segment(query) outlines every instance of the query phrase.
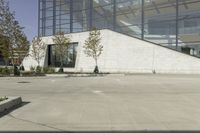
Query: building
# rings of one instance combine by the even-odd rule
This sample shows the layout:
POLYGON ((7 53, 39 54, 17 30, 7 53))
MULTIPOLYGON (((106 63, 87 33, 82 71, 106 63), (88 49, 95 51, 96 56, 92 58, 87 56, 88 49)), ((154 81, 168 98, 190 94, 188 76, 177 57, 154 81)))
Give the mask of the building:
POLYGON ((22 58, 26 56, 26 52, 22 51, 12 51, 14 52, 13 56, 13 60, 12 57, 9 57, 8 61, 7 63, 3 56, 1 52, 1 49, 0 52, 0 66, 7 66, 5 65, 12 66, 14 64, 18 66, 20 66, 23 60, 22 58))
MULTIPOLYGON (((102 37, 102 45, 104 45, 104 50, 102 55, 99 59, 99 67, 102 72, 153 72, 155 71, 159 73, 200 73, 200 0, 39 0, 39 18, 38 35, 42 36, 47 46, 46 55, 41 65, 45 66, 58 67, 59 65, 59 57, 56 57, 54 50, 54 45, 52 39, 52 35, 61 31, 72 35, 72 43, 69 49, 70 56, 66 57, 65 63, 66 71, 85 72, 92 71, 94 67, 94 61, 84 55, 82 46, 84 45, 84 42, 88 36, 88 32, 94 27, 101 29, 102 37)), ((35 64, 30 58, 23 61, 27 68, 35 64)))

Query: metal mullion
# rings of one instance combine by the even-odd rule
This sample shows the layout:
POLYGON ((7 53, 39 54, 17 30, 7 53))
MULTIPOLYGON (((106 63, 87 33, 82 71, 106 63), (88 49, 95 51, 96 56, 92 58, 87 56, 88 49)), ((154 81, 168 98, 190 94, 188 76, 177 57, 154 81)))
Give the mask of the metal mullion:
POLYGON ((116 30, 116 22, 117 24, 116 19, 116 0, 113 0, 113 30, 116 30))
POLYGON ((142 32, 141 36, 141 39, 144 40, 144 0, 142 0, 141 9, 142 7, 141 15, 142 23, 141 27, 142 25, 141 29, 141 34, 142 32))
POLYGON ((59 7, 59 25, 58 23, 59 27, 59 32, 61 32, 61 2, 60 0, 59 7))
POLYGON ((73 31, 73 0, 70 0, 70 33, 74 32, 73 31))
POLYGON ((42 3, 42 36, 45 36, 46 26, 46 1, 43 0, 42 3))
POLYGON ((55 35, 56 27, 56 0, 54 0, 53 3, 53 35, 55 35))
POLYGON ((41 7, 40 6, 41 0, 38 0, 38 36, 39 38, 41 33, 40 32, 41 27, 40 25, 40 21, 41 17, 40 19, 41 15, 40 17, 41 8, 40 10, 41 7))
POLYGON ((93 27, 93 19, 92 21, 93 17, 93 0, 90 0, 90 4, 89 15, 89 29, 91 30, 93 27))
POLYGON ((179 19, 178 21, 179 15, 179 5, 177 4, 179 4, 178 0, 176 0, 176 50, 178 50, 178 42, 179 28, 179 19))

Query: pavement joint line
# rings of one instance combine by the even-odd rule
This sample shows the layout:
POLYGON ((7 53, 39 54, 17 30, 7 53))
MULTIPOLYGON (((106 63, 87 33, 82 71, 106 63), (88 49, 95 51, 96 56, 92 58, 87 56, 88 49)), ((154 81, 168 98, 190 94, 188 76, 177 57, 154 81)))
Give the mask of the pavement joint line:
POLYGON ((43 123, 35 122, 33 121, 20 118, 18 118, 12 115, 13 114, 9 114, 6 116, 10 116, 8 117, 21 121, 30 123, 41 126, 46 127, 52 129, 53 129, 61 131, 66 131, 62 129, 61 129, 51 126, 48 125, 43 123))
POLYGON ((188 76, 186 79, 180 76, 148 76, 136 76, 118 77, 122 82, 117 82, 117 77, 104 77, 100 79, 84 78, 66 78, 28 79, 13 79, 9 80, 0 79, 0 89, 1 95, 19 95, 25 99, 29 104, 18 110, 10 112, 14 117, 25 119, 30 121, 25 122, 11 118, 6 114, 0 121, 0 130, 56 130, 53 128, 59 128, 63 130, 69 131, 89 129, 89 130, 106 128, 108 130, 121 130, 125 129, 136 130, 174 130, 172 129, 181 130, 200 130, 199 116, 200 106, 199 104, 200 100, 200 75, 197 79, 192 76, 188 76), (20 81, 28 81, 33 82, 30 84, 16 84, 20 81), (53 106, 56 110, 51 110, 53 106), (51 81, 55 79, 55 83, 51 81), (97 94, 93 92, 97 90, 97 94), (35 115, 31 115, 33 111, 35 115))

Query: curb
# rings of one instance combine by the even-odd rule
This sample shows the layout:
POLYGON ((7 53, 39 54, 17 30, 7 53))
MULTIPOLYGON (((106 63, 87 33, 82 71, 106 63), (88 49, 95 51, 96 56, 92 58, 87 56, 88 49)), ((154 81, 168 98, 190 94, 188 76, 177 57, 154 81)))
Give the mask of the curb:
POLYGON ((22 101, 21 97, 8 97, 8 99, 4 101, 0 102, 0 113, 4 113, 2 112, 7 111, 21 104, 22 102, 22 101))
POLYGON ((46 74, 46 77, 99 77, 109 75, 107 74, 46 74))

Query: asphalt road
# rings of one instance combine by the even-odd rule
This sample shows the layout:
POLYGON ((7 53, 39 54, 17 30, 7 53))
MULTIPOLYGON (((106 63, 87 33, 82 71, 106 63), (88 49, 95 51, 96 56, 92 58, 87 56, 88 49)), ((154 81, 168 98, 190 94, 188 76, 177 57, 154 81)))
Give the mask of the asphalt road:
POLYGON ((132 131, 141 130, 200 130, 200 75, 128 75, 109 75, 102 77, 72 77, 66 78, 62 77, 28 78, 0 78, 0 96, 21 96, 25 105, 0 118, 0 131, 89 131, 123 131, 128 130, 132 131))

